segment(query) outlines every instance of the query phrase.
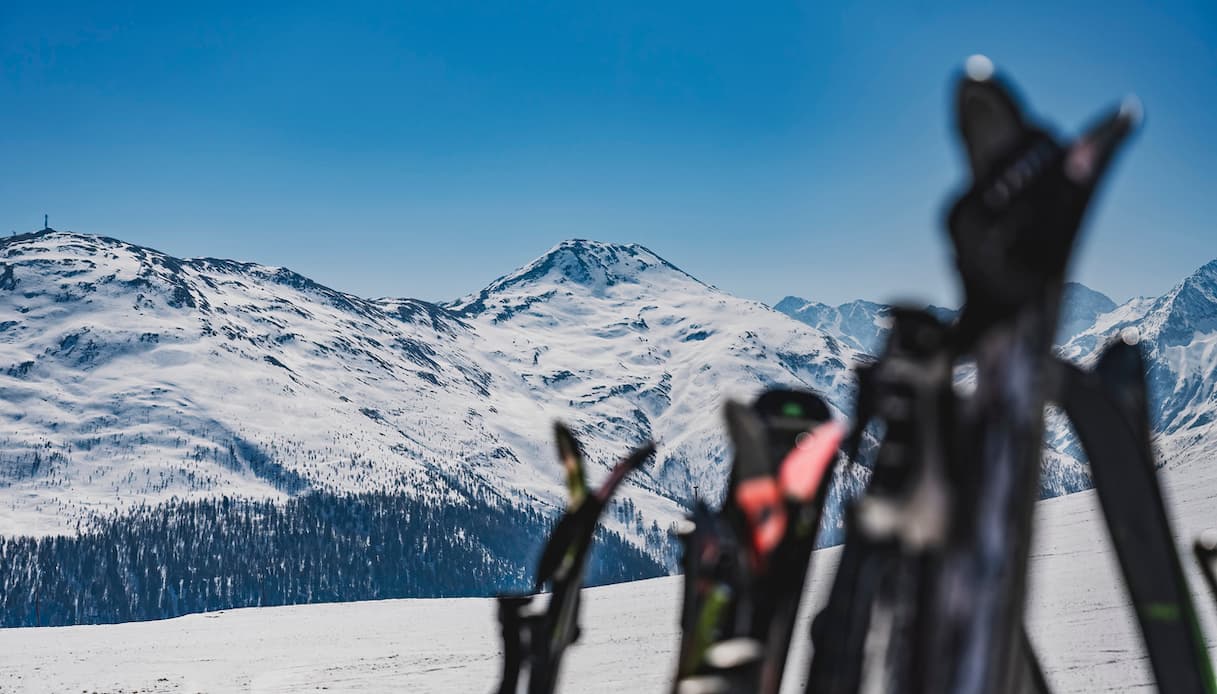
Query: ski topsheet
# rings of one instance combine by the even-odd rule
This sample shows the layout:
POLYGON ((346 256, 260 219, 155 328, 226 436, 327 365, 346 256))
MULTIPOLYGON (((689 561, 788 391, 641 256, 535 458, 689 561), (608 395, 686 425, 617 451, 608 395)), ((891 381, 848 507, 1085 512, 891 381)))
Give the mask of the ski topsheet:
POLYGON ((587 489, 582 452, 573 434, 560 422, 554 426, 559 455, 565 471, 569 498, 567 510, 554 527, 538 561, 535 590, 539 591, 548 583, 550 587, 549 601, 543 610, 534 609, 534 595, 499 597, 499 615, 504 642, 504 667, 498 694, 550 694, 555 688, 562 658, 566 648, 579 637, 578 617, 580 597, 587 557, 601 513, 627 475, 642 465, 654 452, 653 444, 648 443, 634 451, 612 468, 599 489, 590 494, 587 489))

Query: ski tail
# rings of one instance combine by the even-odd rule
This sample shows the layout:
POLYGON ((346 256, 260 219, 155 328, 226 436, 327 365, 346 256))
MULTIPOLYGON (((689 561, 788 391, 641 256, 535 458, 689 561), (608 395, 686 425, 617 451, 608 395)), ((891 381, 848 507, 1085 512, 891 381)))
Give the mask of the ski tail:
POLYGON ((1174 539, 1157 475, 1150 439, 1147 394, 1142 357, 1139 348, 1117 341, 1101 355, 1092 374, 1065 365, 1063 406, 1076 431, 1091 468, 1095 486, 1134 608, 1159 689, 1163 692, 1217 692, 1212 667, 1174 539))
POLYGON ((654 452, 654 445, 649 443, 636 450, 615 466, 595 494, 588 493, 585 477, 583 456, 577 440, 567 427, 558 422, 555 426, 558 454, 566 474, 569 506, 552 530, 538 562, 534 588, 538 593, 548 581, 551 588, 550 598, 543 612, 532 609, 532 596, 499 596, 499 616, 504 640, 504 666, 499 693, 516 694, 521 691, 531 694, 553 694, 565 648, 577 640, 580 632, 578 621, 580 595, 587 558, 602 511, 610 498, 628 474, 643 464, 654 452), (526 684, 522 690, 523 673, 527 673, 526 684))
MULTIPOLYGON (((580 559, 590 543, 603 508, 626 476, 653 455, 655 449, 653 443, 648 443, 632 452, 612 469, 605 481, 594 495, 583 494, 581 503, 570 508, 554 527, 539 561, 536 578, 536 589, 540 589, 546 581, 561 577, 561 573, 570 572, 565 566, 580 559)), ((574 438, 566 431, 569 450, 578 451, 578 445, 574 438)), ((579 474, 571 476, 582 480, 582 456, 577 456, 579 474)))
POLYGON ((578 639, 580 632, 578 621, 580 594, 588 556, 601 513, 608 501, 628 474, 635 470, 654 453, 654 444, 647 443, 630 454, 613 468, 604 482, 594 495, 590 496, 572 513, 568 513, 555 528, 555 538, 560 537, 566 548, 558 554, 557 564, 552 571, 552 595, 541 623, 541 633, 536 637, 543 649, 537 660, 542 665, 530 677, 530 694, 550 694, 556 685, 561 660, 566 647, 578 639))
MULTIPOLYGON (((1047 309, 1044 322, 1055 324, 1060 284, 1088 205, 1119 150, 1140 121, 1139 108, 1127 106, 1104 115, 1083 136, 1063 145, 1022 111, 1013 91, 988 65, 988 70, 970 70, 956 90, 956 125, 970 163, 971 186, 950 209, 948 225, 966 297, 959 324, 961 342, 969 344, 1028 307, 1047 309)), ((1050 340, 1051 334, 1035 336, 1037 342, 1050 340)))

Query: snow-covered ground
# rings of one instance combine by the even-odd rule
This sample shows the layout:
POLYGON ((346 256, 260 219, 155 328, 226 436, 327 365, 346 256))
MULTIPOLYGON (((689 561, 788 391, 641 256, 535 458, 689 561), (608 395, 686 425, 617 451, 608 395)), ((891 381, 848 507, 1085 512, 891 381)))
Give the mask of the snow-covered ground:
MULTIPOLYGON (((391 600, 387 601, 238 610, 134 624, 0 630, 0 691, 64 692, 341 691, 490 692, 499 674, 498 634, 493 601, 482 599, 391 600)), ((1152 681, 1092 491, 1040 502, 1037 511, 1037 537, 1032 564, 1030 632, 1055 692, 1153 691, 1152 681)), ((676 646, 680 578, 666 578, 586 590, 583 640, 568 653, 562 692, 665 692, 676 646)), ((1201 529, 1217 525, 1217 465, 1196 461, 1165 473, 1182 552, 1201 529)), ((818 551, 807 606, 824 598, 840 548, 818 551)), ((1210 652, 1217 656, 1217 616, 1187 553, 1195 597, 1209 637, 1210 652)), ((808 652, 805 638, 798 642, 787 681, 789 691, 799 691, 808 652)), ((809 607, 797 632, 806 635, 809 607)))

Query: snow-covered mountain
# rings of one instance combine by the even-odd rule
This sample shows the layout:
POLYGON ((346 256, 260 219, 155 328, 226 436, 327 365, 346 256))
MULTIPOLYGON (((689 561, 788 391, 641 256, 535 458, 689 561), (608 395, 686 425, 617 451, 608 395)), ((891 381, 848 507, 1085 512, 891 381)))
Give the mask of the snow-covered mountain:
POLYGON ((890 324, 890 306, 865 300, 857 300, 833 306, 793 296, 787 296, 775 305, 774 309, 804 323, 824 331, 840 341, 858 350, 871 355, 877 355, 883 347, 890 324))
MULTIPOLYGON (((479 293, 461 298, 445 307, 474 326, 486 345, 485 356, 515 374, 523 397, 550 407, 552 412, 577 423, 584 437, 620 449, 621 443, 653 438, 661 444, 658 459, 648 470, 648 484, 674 498, 690 501, 695 484, 706 498, 717 498, 722 490, 727 452, 719 414, 724 396, 749 398, 762 388, 779 385, 808 387, 821 393, 838 409, 848 405, 852 383, 849 370, 859 354, 823 333, 793 321, 757 302, 739 299, 702 283, 639 245, 618 246, 576 240, 564 242, 530 264, 498 280, 479 293)), ((512 427, 528 426, 521 418, 512 427)))
POLYGON ((1117 305, 1114 301, 1102 293, 1075 282, 1067 282, 1064 286, 1063 298, 1055 342, 1059 345, 1064 344, 1077 335, 1093 326, 1098 317, 1115 309, 1117 305))
POLYGON ((6 512, 0 532, 48 532, 68 526, 89 512, 179 496, 223 494, 277 498, 311 489, 337 491, 376 488, 442 498, 448 485, 429 471, 441 468, 473 475, 499 445, 496 433, 465 411, 483 398, 490 376, 464 346, 471 331, 459 318, 424 302, 397 302, 389 309, 327 288, 285 269, 211 259, 182 260, 113 239, 53 232, 8 238, 0 249, 6 288, 0 291, 0 362, 4 369, 0 415, 8 425, 1 441, 6 512))
POLYGON ((286 269, 209 258, 181 259, 109 238, 50 231, 4 239, 0 248, 0 415, 8 426, 0 439, 0 535, 67 531, 89 515, 173 498, 226 496, 282 499, 311 490, 330 492, 386 491, 415 496, 425 503, 456 503, 490 493, 511 504, 557 509, 565 497, 551 445, 551 422, 561 417, 580 434, 596 477, 630 447, 649 437, 661 442, 658 459, 631 480, 622 497, 630 513, 609 513, 610 527, 639 541, 652 524, 662 528, 682 514, 695 489, 710 499, 720 494, 727 451, 718 412, 725 394, 745 397, 774 384, 814 388, 840 408, 847 405, 854 350, 757 302, 742 300, 707 286, 642 247, 569 240, 472 296, 441 306, 410 299, 366 300, 327 288, 286 269))
POLYGON ((1157 442, 1163 465, 1174 466, 1194 459, 1211 463, 1217 453, 1217 352, 1217 259, 1201 267, 1159 298, 1135 298, 1097 317, 1090 327, 1080 332, 1060 348, 1064 357, 1083 364, 1092 362, 1102 345, 1121 338, 1138 340, 1147 358, 1151 401, 1151 425, 1159 435, 1157 442))
MULTIPOLYGON (((719 414, 724 396, 747 397, 776 384, 822 392, 840 414, 848 409, 852 395, 851 365, 871 354, 884 335, 886 306, 860 301, 833 308, 788 298, 775 310, 710 287, 641 246, 569 240, 476 293, 443 305, 408 299, 365 300, 320 285, 287 269, 209 258, 181 259, 109 238, 50 231, 0 240, 0 419, 0 535, 69 532, 81 520, 140 504, 192 498, 289 498, 305 493, 387 492, 415 498, 421 504, 558 510, 565 496, 551 442, 551 422, 559 418, 571 424, 585 445, 594 482, 618 456, 646 437, 659 441, 658 457, 629 481, 608 517, 610 528, 670 567, 674 558, 661 530, 682 514, 695 493, 713 499, 721 494, 728 451, 719 414)), ((1072 284, 1062 330, 1070 334, 1061 351, 1081 363, 1126 327, 1136 326, 1149 350, 1156 422, 1166 462, 1198 454, 1214 418, 1215 266, 1210 263, 1164 297, 1114 306, 1102 295, 1072 284)), ((1089 476, 1066 430, 1058 426, 1046 456, 1045 495, 1085 488, 1089 476)), ((826 518, 839 524, 838 495, 861 484, 853 468, 839 478, 826 518)))
MULTIPOLYGON (((1135 298, 1119 305, 1103 294, 1078 283, 1067 283, 1056 340, 1061 356, 1084 366, 1090 366, 1103 347, 1117 339, 1138 338, 1146 354, 1154 431, 1161 463, 1168 466, 1196 457, 1212 457, 1217 451, 1213 423, 1217 418, 1217 260, 1202 267, 1160 298, 1135 298)), ((834 307, 789 295, 776 304, 775 309, 821 330, 864 353, 875 355, 882 347, 889 325, 889 305, 857 300, 834 307)), ((1046 497, 1089 487, 1089 470, 1079 445, 1063 416, 1052 407, 1049 412, 1044 463, 1043 492, 1046 497)), ((953 319, 955 311, 931 307, 943 320, 953 319)))
MULTIPOLYGON (((870 355, 877 355, 884 345, 890 323, 890 305, 863 300, 856 300, 833 306, 795 296, 786 296, 774 306, 775 310, 821 330, 842 342, 870 355)), ((1077 335, 1093 326, 1099 316, 1116 308, 1115 302, 1105 295, 1079 283, 1067 282, 1064 287, 1063 302, 1056 340, 1057 344, 1064 344, 1077 335)), ((954 321, 958 310, 932 306, 926 308, 944 322, 954 321)))

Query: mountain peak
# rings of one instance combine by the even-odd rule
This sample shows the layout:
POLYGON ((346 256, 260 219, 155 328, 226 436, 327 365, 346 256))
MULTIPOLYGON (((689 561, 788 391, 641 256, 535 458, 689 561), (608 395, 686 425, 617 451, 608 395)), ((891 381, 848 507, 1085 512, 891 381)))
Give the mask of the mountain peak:
POLYGON ((1199 268, 1190 275, 1184 282, 1191 281, 1194 283, 1199 283, 1217 285, 1217 259, 1214 259, 1199 268))
POLYGON ((582 292, 594 296, 603 296, 613 288, 622 285, 660 285, 674 282, 704 284, 640 244, 616 244, 583 239, 569 239, 559 243, 528 264, 496 280, 476 295, 471 295, 447 304, 449 308, 465 314, 481 314, 492 296, 512 293, 543 294, 560 286, 579 286, 582 292))
POLYGON ((595 288, 611 286, 622 283, 637 283, 644 274, 657 270, 673 272, 688 279, 695 279, 648 249, 638 244, 615 244, 583 239, 570 239, 561 242, 524 267, 501 278, 491 285, 490 289, 497 290, 510 286, 543 279, 559 282, 571 282, 595 288))
POLYGON ((1055 340, 1056 344, 1064 344, 1093 325, 1097 317, 1115 309, 1118 305, 1106 295, 1077 282, 1066 282, 1063 287, 1062 304, 1058 321, 1058 328, 1055 340))
POLYGON ((1189 344, 1197 334, 1217 333, 1217 318, 1212 307, 1217 306, 1217 260, 1212 260, 1193 272, 1157 301, 1151 312, 1161 314, 1157 321, 1159 337, 1165 345, 1176 346, 1189 344))

